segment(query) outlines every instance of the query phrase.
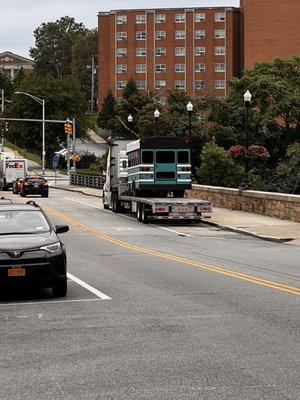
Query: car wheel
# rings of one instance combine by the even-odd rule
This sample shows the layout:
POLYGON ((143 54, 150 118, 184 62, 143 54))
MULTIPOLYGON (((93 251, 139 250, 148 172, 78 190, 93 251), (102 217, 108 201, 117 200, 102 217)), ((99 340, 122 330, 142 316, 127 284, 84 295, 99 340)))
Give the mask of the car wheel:
POLYGON ((56 280, 52 286, 52 293, 53 297, 65 297, 67 294, 67 279, 58 279, 60 280, 56 280))
POLYGON ((48 198, 48 191, 47 193, 44 193, 40 196, 47 198, 48 198))
POLYGON ((23 190, 20 191, 20 196, 22 197, 26 197, 26 196, 23 190))

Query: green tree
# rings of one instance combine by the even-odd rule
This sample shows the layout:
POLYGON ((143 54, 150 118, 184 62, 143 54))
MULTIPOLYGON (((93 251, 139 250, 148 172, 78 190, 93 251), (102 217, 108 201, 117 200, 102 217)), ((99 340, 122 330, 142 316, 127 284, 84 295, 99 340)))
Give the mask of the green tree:
POLYGON ((35 69, 37 73, 44 75, 50 74, 57 78, 61 78, 71 74, 72 47, 79 39, 87 35, 88 31, 82 23, 76 23, 74 18, 67 16, 65 16, 54 22, 43 23, 34 31, 35 41, 35 47, 30 48, 30 54, 35 62, 35 69))
POLYGON ((106 95, 103 101, 101 108, 101 110, 98 116, 97 123, 100 128, 109 130, 113 128, 112 122, 111 120, 115 119, 116 115, 116 101, 113 95, 111 90, 109 90, 106 95))
POLYGON ((13 92, 13 84, 11 79, 9 75, 5 71, 0 69, 0 89, 4 90, 5 99, 6 98, 10 98, 10 97, 13 92))
POLYGON ((199 184, 218 186, 233 187, 237 187, 243 175, 243 168, 235 163, 226 150, 218 146, 215 142, 211 142, 205 145, 201 153, 201 166, 197 170, 197 176, 199 184))
POLYGON ((123 91, 123 97, 126 101, 127 100, 133 95, 137 95, 138 94, 138 90, 134 79, 131 77, 127 83, 123 91))
MULTIPOLYGON (((87 124, 85 113, 86 107, 86 102, 84 94, 77 82, 70 77, 65 78, 58 80, 50 75, 42 76, 36 74, 32 74, 23 78, 18 91, 26 92, 45 100, 46 119, 61 120, 71 119, 75 118, 76 122, 76 128, 77 137, 81 137, 85 135, 87 124)), ((11 124, 9 132, 9 139, 21 147, 27 149, 40 155, 42 144, 42 127, 41 123, 29 122, 15 122, 11 124)), ((7 113, 9 117, 14 118, 41 119, 42 115, 42 108, 40 104, 27 96, 16 94, 12 97, 12 101, 7 109, 7 113)), ((55 151, 59 149, 61 144, 66 143, 66 137, 63 124, 53 123, 46 123, 46 159, 49 161, 55 151)))
POLYGON ((74 77, 84 87, 87 99, 90 100, 91 98, 92 78, 92 74, 94 74, 94 96, 97 97, 97 72, 96 74, 98 62, 97 56, 98 52, 98 29, 93 29, 85 35, 81 37, 73 44, 72 49, 72 60, 71 64, 72 74, 74 77), (92 71, 92 57, 94 64, 94 71, 92 71))
POLYGON ((17 89, 21 83, 22 81, 25 77, 25 75, 23 67, 21 67, 13 81, 14 87, 17 89))

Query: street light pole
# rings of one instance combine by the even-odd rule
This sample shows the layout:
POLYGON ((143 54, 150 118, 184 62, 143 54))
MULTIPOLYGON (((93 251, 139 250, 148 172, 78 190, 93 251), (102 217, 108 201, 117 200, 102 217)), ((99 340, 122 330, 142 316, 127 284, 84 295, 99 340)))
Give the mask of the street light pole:
POLYGON ((18 94, 22 94, 27 96, 30 97, 41 105, 42 105, 42 174, 45 175, 45 157, 46 153, 45 148, 45 100, 37 97, 26 92, 22 92, 18 91, 13 93, 18 94))
POLYGON ((131 138, 132 130, 132 126, 133 118, 131 114, 129 114, 127 118, 128 122, 129 129, 130 135, 131 138))
POLYGON ((160 113, 158 109, 157 108, 154 112, 154 116, 156 121, 156 136, 158 133, 158 120, 160 116, 160 113))
POLYGON ((249 112, 252 95, 248 89, 244 94, 244 101, 246 113, 245 114, 245 147, 246 151, 245 160, 245 174, 244 187, 250 187, 249 178, 249 162, 248 157, 249 137, 248 133, 249 129, 249 112))
POLYGON ((187 109, 189 120, 188 128, 189 132, 189 139, 191 139, 192 129, 191 118, 193 110, 193 104, 189 101, 186 107, 187 109))

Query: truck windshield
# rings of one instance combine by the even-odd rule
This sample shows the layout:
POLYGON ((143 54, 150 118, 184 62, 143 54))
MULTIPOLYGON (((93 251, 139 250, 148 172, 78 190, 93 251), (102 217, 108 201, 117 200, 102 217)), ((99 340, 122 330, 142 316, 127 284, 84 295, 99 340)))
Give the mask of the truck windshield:
POLYGON ((189 151, 187 150, 178 150, 177 157, 178 155, 178 163, 181 164, 185 164, 189 163, 189 151))

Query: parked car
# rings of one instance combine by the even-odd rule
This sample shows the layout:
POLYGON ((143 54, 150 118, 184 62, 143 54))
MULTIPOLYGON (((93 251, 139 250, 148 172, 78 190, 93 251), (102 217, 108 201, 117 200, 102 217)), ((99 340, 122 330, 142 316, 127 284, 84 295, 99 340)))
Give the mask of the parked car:
POLYGON ((0 207, 0 285, 4 284, 6 287, 11 284, 25 285, 29 283, 37 284, 43 287, 51 287, 53 296, 58 297, 64 297, 67 293, 67 269, 66 252, 65 247, 58 237, 59 233, 67 232, 70 228, 66 225, 52 225, 47 216, 39 206, 33 201, 30 201, 25 204, 9 204, 0 207))
POLYGON ((48 186, 48 182, 45 178, 41 177, 37 176, 39 177, 28 177, 24 178, 22 182, 21 181, 20 192, 21 197, 25 197, 28 195, 40 195, 43 197, 48 197, 49 190, 48 186))
POLYGON ((13 185, 12 190, 14 194, 18 194, 20 193, 21 185, 21 184, 24 179, 25 178, 21 178, 20 177, 16 178, 13 182, 13 185))

